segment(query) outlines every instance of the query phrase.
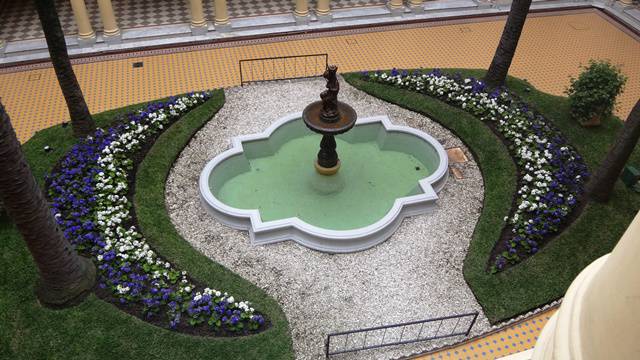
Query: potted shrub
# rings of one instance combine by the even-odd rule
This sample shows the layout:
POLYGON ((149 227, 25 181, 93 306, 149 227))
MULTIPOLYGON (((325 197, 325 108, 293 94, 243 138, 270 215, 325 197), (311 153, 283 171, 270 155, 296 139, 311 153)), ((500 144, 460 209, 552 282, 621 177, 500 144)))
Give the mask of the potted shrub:
POLYGON ((571 117, 582 125, 587 127, 600 125, 602 119, 610 115, 615 107, 616 102, 616 98, 622 91, 627 79, 621 72, 619 67, 613 65, 607 60, 590 60, 588 66, 581 67, 584 71, 576 78, 570 77, 570 85, 566 91, 569 98, 571 117))

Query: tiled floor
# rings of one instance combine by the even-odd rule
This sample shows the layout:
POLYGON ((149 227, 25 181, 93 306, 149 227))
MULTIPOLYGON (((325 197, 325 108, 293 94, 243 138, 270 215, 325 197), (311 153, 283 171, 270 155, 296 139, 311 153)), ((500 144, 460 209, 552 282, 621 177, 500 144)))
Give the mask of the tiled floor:
MULTIPOLYGON (((44 37, 42 32, 41 27, 33 1, 22 1, 0 0, 0 38, 8 42, 11 41, 31 39, 44 37)), ((77 30, 70 4, 70 1, 56 1, 58 13, 63 30, 65 34, 76 34, 77 30)), ((87 7, 93 24, 99 24, 99 17, 97 9, 97 3, 94 1, 87 1, 87 7)))
POLYGON ((553 308, 493 333, 450 348, 424 355, 416 358, 422 360, 486 360, 500 358, 511 354, 528 350, 533 348, 543 327, 551 317, 557 310, 557 308, 553 308))
MULTIPOLYGON (((191 20, 187 0, 112 0, 114 11, 119 25, 122 29, 183 23, 187 23, 191 20)), ((0 0, 0 39, 7 41, 25 40, 44 37, 41 28, 35 8, 32 0, 26 1, 0 0)), ((294 0, 227 0, 228 10, 230 18, 258 16, 291 13, 294 8, 294 0)), ((57 5, 59 17, 65 34, 72 35, 77 32, 76 26, 69 0, 57 0, 57 5)), ((364 6, 384 5, 386 0, 333 0, 330 5, 335 9, 341 9, 364 6)), ((92 25, 96 31, 100 31, 102 27, 96 0, 85 0, 92 25)), ((203 0, 206 16, 211 22, 214 17, 214 0, 203 0)), ((314 9, 317 1, 310 1, 310 8, 314 9)))
MULTIPOLYGON (((435 23, 378 28, 374 31, 352 31, 290 36, 272 39, 229 43, 85 59, 74 67, 91 111, 95 113, 129 104, 147 101, 188 91, 240 85, 238 63, 240 59, 325 52, 329 54, 329 61, 338 65, 341 72, 402 67, 406 68, 431 67, 486 68, 490 62, 504 24, 503 18, 481 19, 452 23, 435 23), (132 68, 132 62, 144 62, 143 68, 132 68)), ((528 20, 511 68, 511 74, 528 80, 536 87, 549 93, 561 95, 568 84, 569 75, 577 75, 580 66, 592 58, 608 58, 622 66, 623 71, 629 78, 627 88, 620 98, 618 114, 625 118, 640 95, 640 43, 594 10, 585 10, 577 13, 547 14, 533 14, 528 20)), ((21 68, 0 69, 0 97, 8 110, 20 139, 24 142, 36 131, 59 123, 69 118, 53 69, 47 67, 28 70, 21 68)))

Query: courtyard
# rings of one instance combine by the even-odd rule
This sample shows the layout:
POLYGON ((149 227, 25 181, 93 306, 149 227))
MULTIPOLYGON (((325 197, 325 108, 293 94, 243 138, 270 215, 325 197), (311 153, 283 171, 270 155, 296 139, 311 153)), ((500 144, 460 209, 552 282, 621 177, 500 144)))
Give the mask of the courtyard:
MULTIPOLYGON (((83 303, 63 310, 48 310, 34 294, 39 273, 9 212, 0 212, 0 236, 6 245, 2 262, 6 275, 2 292, 2 353, 10 358, 106 358, 115 357, 319 359, 331 352, 425 336, 430 339, 331 356, 337 358, 362 358, 491 359, 532 349, 544 323, 555 313, 573 279, 590 263, 611 251, 640 208, 640 193, 618 180, 607 203, 592 202, 583 197, 587 180, 596 172, 640 97, 640 48, 638 30, 596 7, 535 10, 529 13, 504 87, 490 90, 483 81, 507 19, 505 13, 392 22, 376 26, 347 26, 281 35, 265 32, 259 36, 213 41, 104 52, 72 55, 73 70, 98 130, 83 141, 74 138, 67 104, 50 61, 42 61, 34 51, 31 59, 0 66, 0 99, 57 226, 77 251, 97 264, 97 283, 83 303), (421 179, 391 201, 355 200, 370 216, 363 224, 337 223, 328 214, 303 212, 321 203, 308 202, 292 217, 312 226, 289 225, 269 243, 259 243, 259 226, 282 223, 286 218, 267 218, 267 207, 296 200, 279 195, 254 207, 258 218, 238 225, 241 212, 226 202, 227 215, 207 206, 202 186, 209 186, 216 201, 225 202, 219 189, 247 169, 261 171, 252 157, 274 157, 276 161, 292 161, 275 129, 291 119, 302 119, 305 107, 333 89, 321 76, 326 64, 314 60, 314 68, 295 62, 279 79, 272 59, 242 73, 239 60, 298 56, 302 59, 313 54, 326 55, 326 63, 338 65, 339 101, 351 106, 357 115, 356 129, 370 118, 385 116, 394 128, 433 140, 447 176, 428 185, 421 179), (609 60, 627 80, 615 107, 598 128, 582 127, 572 117, 566 90, 591 60, 609 60), (423 192, 433 194, 427 206, 397 215, 376 243, 347 251, 314 248, 305 229, 319 227, 345 241, 348 230, 378 226, 398 208, 411 208, 409 199, 423 192), (229 152, 242 137, 248 165, 230 162, 231 175, 205 172, 209 162, 229 152), (419 327, 405 326, 356 334, 328 345, 328 334, 425 320, 436 319, 419 327), (265 82, 242 83, 269 64, 274 65, 265 82), (269 150, 261 150, 246 138, 264 136, 269 150), (530 173, 546 184, 534 192, 530 173), (529 155, 519 146, 535 141, 529 155), (553 211, 535 211, 549 204, 553 211), (469 323, 461 314, 473 314, 469 323)), ((348 209, 345 218, 358 218, 347 201, 337 198, 363 170, 349 172, 350 149, 361 135, 336 134, 346 187, 320 189, 321 196, 348 209)), ((123 1, 117 11, 123 30, 188 24, 190 11, 167 11, 171 16, 127 23, 140 14, 149 14, 149 3, 130 11, 123 1)), ((287 1, 260 8, 255 4, 229 1, 231 19, 289 16, 295 7, 287 1)), ((425 179, 438 168, 415 147, 380 141, 389 135, 376 134, 379 148, 409 159, 425 179)), ((22 34, 2 29, 0 36, 18 46, 43 38, 34 9, 4 5, 9 14, 30 14, 36 17, 22 34)), ((334 11, 380 11, 385 2, 339 1, 334 11)), ((70 38, 78 35, 67 3, 57 6, 63 31, 70 38)), ((307 157, 309 173, 313 173, 319 135, 307 157)), ((640 152, 636 147, 625 164, 640 167, 640 152)), ((243 185, 231 195, 245 192, 252 202, 260 197, 243 185)), ((284 173, 264 181, 283 182, 294 174, 284 173)), ((212 1, 205 8, 207 17, 215 18, 212 1)), ((401 181, 381 181, 387 190, 401 181)), ((94 23, 99 16, 87 2, 94 23)))

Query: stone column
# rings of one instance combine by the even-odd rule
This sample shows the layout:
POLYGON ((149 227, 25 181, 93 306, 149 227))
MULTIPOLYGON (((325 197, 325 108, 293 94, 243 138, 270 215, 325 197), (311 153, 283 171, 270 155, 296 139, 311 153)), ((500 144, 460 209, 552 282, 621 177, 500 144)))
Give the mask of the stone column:
POLYGON ((409 7, 414 14, 419 14, 424 13, 424 0, 409 0, 408 3, 409 7))
POLYGON ((295 4, 294 17, 295 19, 297 24, 300 25, 308 24, 310 16, 309 15, 309 11, 308 0, 295 0, 295 4))
POLYGON ((71 0, 70 2, 78 30, 78 43, 81 47, 93 45, 96 41, 96 35, 94 30, 92 27, 87 10, 86 5, 84 0, 71 0))
POLYGON ((0 57, 4 57, 5 52, 6 48, 6 42, 7 41, 0 39, 0 57))
POLYGON ((317 0, 316 9, 315 8, 315 13, 317 17, 320 22, 331 22, 332 20, 332 16, 330 6, 330 0, 317 0))
POLYGON ((116 44, 121 42, 121 32, 117 24, 111 0, 98 0, 98 5, 101 18, 103 25, 103 37, 105 42, 110 43, 116 44))
POLYGON ((403 0, 391 0, 387 1, 387 8, 392 12, 390 13, 394 16, 401 16, 404 11, 403 0))
POLYGON ((214 24, 217 31, 227 31, 231 30, 231 25, 230 20, 228 15, 227 4, 227 0, 214 0, 214 5, 215 17, 214 24))
POLYGON ((189 0, 189 4, 191 19, 190 27, 193 35, 205 35, 207 32, 207 22, 204 15, 203 5, 202 0, 189 0))
POLYGON ((640 342, 637 337, 640 332, 640 260, 640 212, 639 212, 612 252, 593 262, 579 274, 568 289, 559 311, 552 317, 544 328, 537 342, 532 356, 533 360, 566 359, 594 360, 599 359, 640 359, 640 342))

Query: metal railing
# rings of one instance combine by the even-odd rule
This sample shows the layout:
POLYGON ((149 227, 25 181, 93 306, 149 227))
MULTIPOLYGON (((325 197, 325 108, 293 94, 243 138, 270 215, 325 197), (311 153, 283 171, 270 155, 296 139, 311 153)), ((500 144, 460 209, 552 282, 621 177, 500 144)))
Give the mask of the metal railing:
POLYGON ((478 316, 478 311, 462 314, 397 324, 374 327, 328 334, 325 344, 325 354, 326 358, 333 355, 392 346, 459 336, 468 336, 478 316))
POLYGON ((255 82, 261 82, 290 79, 297 79, 314 77, 322 75, 328 65, 328 54, 317 54, 262 58, 250 59, 243 59, 239 61, 239 68, 240 72, 241 86, 255 82))

